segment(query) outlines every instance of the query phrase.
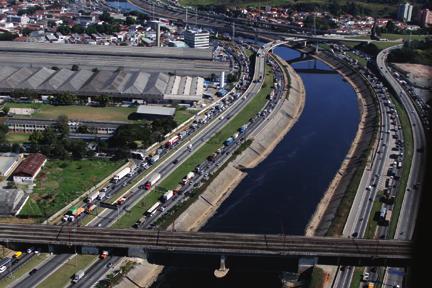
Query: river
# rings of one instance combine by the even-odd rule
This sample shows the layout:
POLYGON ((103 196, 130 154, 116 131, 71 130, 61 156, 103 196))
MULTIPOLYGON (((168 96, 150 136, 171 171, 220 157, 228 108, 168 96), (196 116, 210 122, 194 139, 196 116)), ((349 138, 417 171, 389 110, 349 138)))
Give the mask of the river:
MULTIPOLYGON (((295 125, 274 150, 260 165, 248 171, 248 175, 232 193, 201 231, 233 232, 238 233, 284 233, 294 235, 303 235, 305 228, 317 205, 340 166, 349 149, 356 132, 360 117, 355 93, 353 89, 339 74, 330 73, 334 70, 320 60, 310 60, 292 64, 303 80, 306 91, 306 100, 303 113, 295 125)), ((213 275, 213 271, 193 269, 177 269, 167 269, 153 287, 163 288, 174 287, 198 287, 202 288, 221 287, 280 287, 279 272, 230 271, 224 279, 216 279, 213 275)), ((296 59, 301 55, 298 51, 284 47, 277 47, 274 52, 286 60, 296 59)))

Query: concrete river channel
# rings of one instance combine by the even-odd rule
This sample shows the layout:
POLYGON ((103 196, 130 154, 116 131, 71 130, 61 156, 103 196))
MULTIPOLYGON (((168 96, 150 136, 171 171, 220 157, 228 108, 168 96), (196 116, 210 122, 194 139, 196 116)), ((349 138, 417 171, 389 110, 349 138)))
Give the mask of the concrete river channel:
MULTIPOLYGON (((317 205, 340 166, 349 149, 356 132, 360 117, 355 93, 352 87, 338 74, 323 62, 316 60, 307 60, 292 64, 303 80, 306 91, 306 100, 304 110, 299 120, 269 156, 257 167, 248 171, 248 175, 232 193, 203 228, 202 231, 250 233, 263 233, 303 235, 305 228, 317 205)), ((280 272, 275 271, 265 272, 257 266, 257 271, 231 270, 225 278, 217 279, 213 276, 213 270, 190 268, 192 269, 167 268, 160 276, 152 288, 229 287, 281 287, 280 272)), ((278 47, 273 52, 288 61, 300 57, 299 51, 284 47, 278 47)))

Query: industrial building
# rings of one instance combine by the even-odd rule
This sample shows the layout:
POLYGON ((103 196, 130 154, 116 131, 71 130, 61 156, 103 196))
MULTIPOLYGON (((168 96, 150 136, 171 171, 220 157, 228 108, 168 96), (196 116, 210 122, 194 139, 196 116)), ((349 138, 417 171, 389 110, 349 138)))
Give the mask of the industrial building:
POLYGON ((184 33, 184 39, 187 45, 192 48, 208 49, 209 47, 209 41, 210 35, 208 31, 198 30, 186 30, 184 33))
POLYGON ((3 153, 1 154, 0 155, 0 177, 3 177, 7 178, 13 171, 18 164, 20 159, 19 155, 18 154, 10 153, 3 153))
POLYGON ((39 173, 42 168, 45 164, 47 160, 46 156, 39 153, 31 154, 21 162, 15 170, 13 174, 13 178, 14 182, 24 184, 31 184, 39 173))
POLYGON ((113 98, 113 100, 137 100, 154 103, 172 102, 189 102, 198 101, 202 98, 204 79, 201 77, 197 77, 170 75, 163 73, 150 73, 142 71, 126 71, 122 70, 114 71, 110 71, 104 70, 100 71, 84 70, 73 71, 69 69, 59 69, 57 70, 45 67, 40 68, 24 67, 2 66, 0 69, 0 93, 11 93, 16 90, 31 90, 41 95, 54 95, 67 92, 78 96, 93 97, 91 96, 107 95, 113 98))

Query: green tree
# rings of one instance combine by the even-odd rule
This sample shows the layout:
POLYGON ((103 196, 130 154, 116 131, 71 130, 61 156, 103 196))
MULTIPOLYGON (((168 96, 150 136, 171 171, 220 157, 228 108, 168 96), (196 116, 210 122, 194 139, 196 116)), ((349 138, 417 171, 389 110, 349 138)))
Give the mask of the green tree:
POLYGON ((72 34, 73 33, 82 34, 85 32, 85 28, 83 27, 79 24, 75 24, 71 29, 72 34))
POLYGON ((105 95, 101 95, 97 96, 95 100, 99 103, 100 106, 104 107, 108 106, 107 105, 111 100, 111 98, 109 96, 105 95))
POLYGON ((128 16, 127 15, 125 22, 125 24, 129 26, 129 25, 133 25, 137 23, 136 22, 135 18, 128 16))
POLYGON ((62 24, 64 25, 62 25, 58 27, 57 28, 57 32, 59 32, 64 35, 69 35, 71 31, 70 27, 66 25, 62 24))

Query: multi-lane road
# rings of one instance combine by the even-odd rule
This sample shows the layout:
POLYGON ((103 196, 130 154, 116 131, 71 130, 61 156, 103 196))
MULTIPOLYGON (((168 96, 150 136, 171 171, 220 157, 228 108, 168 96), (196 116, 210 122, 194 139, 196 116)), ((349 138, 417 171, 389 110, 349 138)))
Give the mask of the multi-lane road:
MULTIPOLYGON (((411 164, 411 169, 408 178, 405 195, 401 209, 398 223, 394 237, 395 239, 408 240, 412 239, 416 223, 422 188, 422 181, 424 177, 426 162, 426 155, 427 141, 424 128, 420 117, 417 111, 413 101, 403 87, 399 83, 392 74, 389 69, 386 61, 388 53, 392 50, 402 48, 398 45, 382 50, 377 57, 377 62, 378 68, 381 74, 386 80, 394 91, 407 112, 413 134, 413 156, 411 164)), ((389 283, 392 285, 400 285, 402 288, 403 280, 402 273, 386 273, 384 277, 384 283, 389 283)))

